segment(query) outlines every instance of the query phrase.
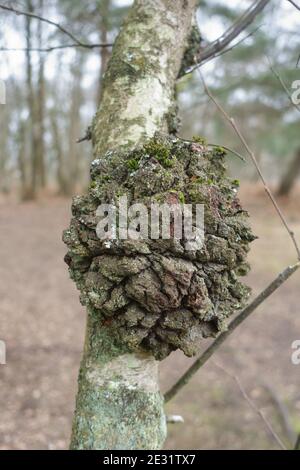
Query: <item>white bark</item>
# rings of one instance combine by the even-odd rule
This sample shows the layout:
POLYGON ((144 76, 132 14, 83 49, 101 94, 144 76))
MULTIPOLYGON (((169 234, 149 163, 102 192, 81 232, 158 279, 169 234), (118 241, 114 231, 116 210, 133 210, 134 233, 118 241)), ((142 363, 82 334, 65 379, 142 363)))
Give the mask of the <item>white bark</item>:
MULTIPOLYGON (((95 118, 92 130, 95 158, 112 149, 130 148, 139 144, 159 130, 167 130, 167 116, 173 109, 175 84, 192 21, 196 0, 136 0, 115 44, 104 80, 101 105, 95 118)), ((159 391, 157 363, 150 354, 131 354, 126 347, 112 339, 108 330, 89 312, 85 349, 79 380, 79 387, 71 447, 79 449, 157 449, 162 447, 166 433, 166 420, 163 409, 163 400, 159 391)))

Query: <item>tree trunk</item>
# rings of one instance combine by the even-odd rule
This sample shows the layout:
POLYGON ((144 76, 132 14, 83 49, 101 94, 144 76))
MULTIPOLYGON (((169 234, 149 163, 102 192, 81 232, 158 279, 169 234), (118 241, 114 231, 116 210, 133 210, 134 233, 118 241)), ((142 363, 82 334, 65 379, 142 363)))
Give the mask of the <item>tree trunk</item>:
POLYGON ((10 123, 9 116, 7 107, 0 104, 1 108, 0 127, 1 125, 0 142, 0 146, 1 150, 0 155, 0 192, 7 193, 9 192, 9 186, 8 175, 9 171, 8 169, 10 157, 9 152, 9 143, 10 131, 9 133, 10 123))
MULTIPOLYGON (((100 21, 100 43, 108 43, 108 23, 109 9, 111 0, 102 0, 97 4, 99 5, 100 21)), ((101 100, 102 88, 104 75, 106 71, 110 54, 110 50, 107 48, 100 48, 100 60, 101 64, 99 85, 98 90, 98 96, 97 101, 100 105, 101 100)))
POLYGON ((80 119, 80 111, 82 100, 82 88, 83 58, 82 54, 79 53, 72 68, 73 78, 73 86, 71 92, 71 103, 69 121, 70 122, 68 139, 69 139, 67 160, 68 158, 68 172, 69 176, 67 184, 67 192, 69 195, 74 194, 78 180, 80 151, 77 141, 80 135, 81 130, 80 119))
POLYGON ((291 163, 288 168, 286 173, 282 179, 277 192, 279 196, 288 196, 290 193, 299 175, 300 171, 300 147, 296 152, 296 153, 291 163))
MULTIPOLYGON (((44 135, 45 133, 44 117, 45 113, 45 61, 44 54, 40 51, 39 56, 38 85, 36 102, 37 111, 37 135, 36 137, 38 146, 36 150, 37 154, 37 168, 36 170, 38 183, 40 187, 44 188, 46 185, 45 153, 44 135)), ((38 43, 40 48, 44 47, 43 46, 43 23, 38 21, 38 43)), ((44 0, 39 0, 39 12, 42 17, 43 13, 44 0)))
POLYGON ((57 120, 57 109, 53 109, 50 115, 50 118, 52 134, 52 146, 55 153, 56 158, 56 177, 58 186, 58 190, 59 194, 64 196, 68 195, 68 186, 66 180, 64 162, 64 158, 62 146, 62 141, 57 120))
MULTIPOLYGON (((38 131, 36 119, 36 110, 33 86, 33 70, 30 51, 29 50, 32 46, 32 37, 31 18, 27 16, 25 20, 26 22, 26 73, 27 93, 28 111, 29 109, 30 133, 31 137, 30 142, 30 186, 28 189, 27 194, 24 195, 24 199, 32 199, 36 197, 37 181, 37 166, 38 156, 37 152, 38 146, 38 131)), ((28 12, 33 13, 33 6, 31 0, 27 0, 26 6, 28 12)))
POLYGON ((26 196, 28 192, 27 180, 26 175, 26 160, 25 156, 26 152, 24 143, 25 141, 25 129, 26 127, 24 121, 20 119, 18 127, 17 137, 18 151, 18 167, 20 175, 20 186, 21 186, 20 190, 21 198, 22 200, 26 199, 26 196))
MULTIPOLYGON (((153 136, 157 130, 168 132, 168 116, 173 113, 175 85, 191 24, 195 6, 195 0, 135 0, 128 17, 116 41, 103 84, 101 105, 94 119, 93 128, 93 143, 95 157, 102 155, 108 150, 130 148, 153 136)), ((79 377, 79 388, 77 398, 71 445, 71 449, 158 449, 162 447, 166 434, 166 423, 163 408, 163 400, 159 390, 158 377, 158 364, 150 354, 132 354, 124 344, 119 343, 111 337, 109 331, 89 310, 84 352, 79 377)))

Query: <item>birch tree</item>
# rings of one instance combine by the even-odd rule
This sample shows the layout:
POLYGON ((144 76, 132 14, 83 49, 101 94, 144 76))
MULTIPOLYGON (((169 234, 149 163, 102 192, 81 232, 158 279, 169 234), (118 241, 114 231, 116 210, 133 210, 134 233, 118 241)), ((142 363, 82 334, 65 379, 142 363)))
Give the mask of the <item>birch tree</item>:
POLYGON ((88 194, 73 198, 71 226, 64 233, 64 240, 69 249, 65 259, 70 268, 70 273, 80 292, 80 300, 87 308, 87 325, 84 351, 79 376, 78 389, 71 444, 71 449, 161 449, 166 436, 166 420, 158 380, 158 362, 178 348, 190 357, 197 353, 201 339, 223 331, 225 318, 241 307, 249 294, 249 289, 238 281, 238 276, 247 273, 248 266, 245 260, 249 244, 254 238, 245 220, 247 216, 236 197, 236 183, 225 176, 224 149, 218 148, 210 151, 203 139, 190 143, 162 135, 173 135, 176 129, 175 83, 184 68, 185 50, 192 63, 195 58, 191 51, 190 37, 199 38, 192 28, 196 0, 135 0, 115 43, 103 82, 101 103, 91 129, 94 157, 91 168, 91 182, 88 194), (116 202, 117 196, 127 193, 131 202, 163 199, 167 204, 182 203, 186 197, 189 203, 206 202, 206 238, 204 251, 195 249, 192 253, 176 241, 155 240, 147 242, 132 240, 101 242, 96 234, 98 203, 116 202))
MULTIPOLYGON (((174 107, 174 89, 191 25, 195 6, 195 0, 186 0, 175 2, 167 0, 136 0, 116 40, 108 69, 110 80, 104 80, 102 102, 93 123, 93 141, 95 158, 109 150, 134 147, 148 137, 152 137, 157 130, 167 130, 166 117, 174 107)), ((166 434, 166 428, 162 397, 159 388, 157 362, 151 354, 141 354, 131 353, 126 346, 112 338, 108 327, 102 327, 89 311, 84 351, 79 378, 79 384, 71 447, 79 449, 159 449, 163 445, 166 434)))

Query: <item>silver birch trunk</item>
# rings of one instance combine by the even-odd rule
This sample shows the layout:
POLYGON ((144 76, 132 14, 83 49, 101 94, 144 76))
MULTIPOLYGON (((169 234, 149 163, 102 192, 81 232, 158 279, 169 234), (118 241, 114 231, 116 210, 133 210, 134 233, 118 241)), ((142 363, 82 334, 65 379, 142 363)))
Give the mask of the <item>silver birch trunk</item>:
MULTIPOLYGON (((172 111, 174 104, 174 89, 191 25, 195 7, 195 0, 136 0, 133 5, 116 41, 103 84, 101 104, 93 122, 93 141, 95 158, 112 149, 130 148, 150 137, 157 131, 168 131, 167 117, 172 111)), ((84 351, 79 377, 79 384, 71 443, 71 449, 160 449, 163 445, 166 435, 166 423, 158 379, 158 364, 150 354, 133 354, 124 346, 111 337, 107 329, 89 311, 84 351)))

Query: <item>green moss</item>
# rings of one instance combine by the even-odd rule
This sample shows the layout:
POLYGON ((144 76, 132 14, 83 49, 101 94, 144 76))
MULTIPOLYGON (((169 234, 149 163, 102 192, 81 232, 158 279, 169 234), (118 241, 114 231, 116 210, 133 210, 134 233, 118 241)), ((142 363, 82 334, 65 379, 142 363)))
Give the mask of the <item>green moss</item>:
POLYGON ((239 188, 240 184, 240 181, 238 179, 234 179, 233 181, 232 179, 232 183, 231 181, 233 187, 239 188))
POLYGON ((155 138, 149 140, 144 147, 144 151, 151 157, 156 158, 156 159, 162 166, 166 168, 170 168, 173 167, 174 162, 172 159, 170 147, 161 141, 155 138))
POLYGON ((144 147, 145 152, 151 157, 154 157, 164 159, 168 158, 170 154, 170 148, 165 145, 160 141, 154 138, 147 142, 144 147))
POLYGON ((186 203, 185 202, 185 196, 183 192, 182 191, 172 190, 167 193, 169 194, 176 194, 178 198, 178 201, 182 204, 186 203))
POLYGON ((170 159, 168 159, 158 158, 158 160, 162 165, 163 166, 166 168, 172 168, 174 164, 172 160, 170 159))
POLYGON ((184 193, 180 191, 181 192, 178 192, 179 199, 180 203, 184 204, 185 202, 185 197, 184 193))
POLYGON ((136 171, 138 169, 139 165, 139 161, 135 159, 129 159, 126 163, 126 165, 129 170, 136 171))
POLYGON ((194 142, 202 145, 207 145, 207 141, 204 137, 200 136, 193 136, 193 138, 192 138, 194 142))
POLYGON ((188 38, 187 45, 183 58, 180 71, 178 76, 179 78, 185 75, 186 71, 191 67, 197 62, 197 57, 201 51, 202 45, 202 38, 198 26, 194 25, 191 30, 188 38))
MULTIPOLYGON (((138 300, 140 289, 126 277, 125 270, 117 267, 121 254, 128 255, 132 266, 132 254, 147 255, 147 260, 159 253, 166 253, 169 260, 180 259, 183 264, 192 257, 202 265, 197 267, 197 285, 202 293, 213 305, 219 305, 218 320, 226 318, 239 307, 247 297, 247 289, 242 287, 232 275, 245 275, 248 268, 245 262, 249 241, 254 240, 236 195, 235 186, 238 182, 226 177, 222 147, 212 150, 193 143, 157 134, 152 139, 130 151, 109 151, 93 165, 92 181, 97 182, 96 189, 90 188, 88 199, 75 199, 75 218, 64 239, 69 248, 68 259, 71 273, 81 293, 81 297, 87 306, 93 307, 93 316, 102 328, 103 322, 109 319, 110 333, 132 351, 140 346, 147 351, 153 351, 157 358, 162 358, 179 346, 185 353, 190 354, 191 349, 198 346, 192 341, 192 346, 172 332, 172 322, 164 325, 163 330, 149 330, 153 325, 138 323, 132 327, 132 315, 126 301, 136 295, 138 300), (193 253, 182 251, 180 246, 151 241, 142 244, 120 243, 109 246, 112 257, 106 257, 114 271, 113 278, 106 268, 104 254, 108 248, 98 241, 93 229, 94 212, 98 201, 116 201, 120 194, 127 194, 129 203, 142 202, 148 207, 152 202, 166 203, 205 204, 205 243, 203 249, 193 253), (119 283, 125 274, 124 282, 129 284, 130 298, 119 283), (202 292, 200 278, 207 281, 207 294, 202 292), (111 182, 103 182, 102 174, 111 176, 111 182), (171 161, 172 169, 165 168, 171 161), (102 264, 96 263, 100 255, 102 264), (115 285, 113 292, 111 283, 115 285)), ((219 326, 211 322, 215 312, 209 309, 210 304, 198 307, 190 295, 188 308, 193 308, 196 314, 207 315, 203 320, 208 323, 208 335, 214 335, 219 326)), ((159 309, 156 281, 151 284, 152 269, 145 268, 139 279, 151 293, 153 300, 154 309, 159 309)), ((183 320, 187 331, 193 318, 188 316, 183 320)), ((160 276, 166 268, 161 265, 160 276)))
POLYGON ((217 157, 222 157, 226 155, 226 151, 223 147, 219 146, 220 147, 215 147, 213 150, 213 155, 217 157))

